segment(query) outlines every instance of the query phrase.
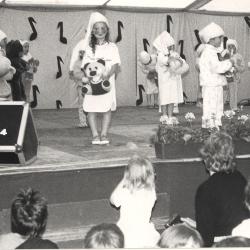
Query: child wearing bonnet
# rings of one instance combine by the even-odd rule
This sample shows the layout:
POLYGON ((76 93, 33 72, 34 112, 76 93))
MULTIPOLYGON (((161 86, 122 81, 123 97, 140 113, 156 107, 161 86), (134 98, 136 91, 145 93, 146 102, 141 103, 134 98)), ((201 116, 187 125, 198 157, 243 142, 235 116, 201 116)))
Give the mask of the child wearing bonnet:
POLYGON ((11 88, 9 84, 8 85, 7 80, 11 80, 16 70, 11 65, 11 63, 9 59, 5 57, 0 55, 0 101, 10 101, 11 99, 11 88))

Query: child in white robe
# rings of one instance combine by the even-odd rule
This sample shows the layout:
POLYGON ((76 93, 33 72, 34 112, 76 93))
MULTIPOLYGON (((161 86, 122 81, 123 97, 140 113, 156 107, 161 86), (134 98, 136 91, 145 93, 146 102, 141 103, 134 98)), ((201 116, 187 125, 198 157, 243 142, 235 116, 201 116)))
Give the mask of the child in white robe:
POLYGON ((200 73, 200 84, 202 87, 203 105, 202 128, 211 128, 215 127, 218 128, 222 125, 221 122, 221 118, 223 114, 223 87, 227 84, 225 76, 222 74, 229 70, 230 70, 233 65, 233 60, 229 59, 220 62, 217 54, 222 43, 222 39, 224 35, 223 29, 218 25, 214 23, 210 23, 199 32, 199 35, 203 41, 206 45, 200 57, 199 63, 200 73))

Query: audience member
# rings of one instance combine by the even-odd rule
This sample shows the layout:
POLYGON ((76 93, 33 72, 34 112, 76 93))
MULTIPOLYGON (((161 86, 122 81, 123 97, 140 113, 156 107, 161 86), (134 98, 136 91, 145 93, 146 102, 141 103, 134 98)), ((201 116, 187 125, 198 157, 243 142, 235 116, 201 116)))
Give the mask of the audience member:
POLYGON ((134 156, 129 161, 127 166, 126 166, 123 178, 117 186, 110 197, 110 201, 115 207, 120 208, 120 217, 117 224, 123 232, 125 240, 125 248, 133 248, 154 247, 156 246, 160 236, 156 230, 153 223, 150 221, 152 209, 156 201, 155 180, 155 176, 154 169, 151 163, 148 159, 144 159, 138 156, 134 156))
POLYGON ((250 239, 248 238, 243 237, 239 237, 235 236, 236 237, 228 237, 214 244, 213 247, 224 247, 222 248, 231 247, 250 247, 250 239))
POLYGON ((248 216, 247 210, 244 205, 244 189, 246 185, 246 180, 240 172, 236 168, 234 160, 234 148, 232 138, 226 133, 218 131, 218 132, 212 134, 201 149, 201 156, 205 164, 206 169, 210 176, 207 180, 200 185, 196 193, 195 202, 195 208, 197 228, 203 238, 206 247, 212 246, 215 236, 222 236, 231 235, 232 229, 248 216))
POLYGON ((15 198, 12 203, 11 208, 11 229, 12 233, 5 235, 0 236, 0 249, 28 249, 49 248, 54 249, 58 248, 56 244, 50 241, 41 238, 45 230, 47 221, 48 213, 47 206, 47 202, 45 198, 41 196, 39 192, 29 188, 26 190, 22 190, 15 198))
POLYGON ((171 226, 164 231, 161 235, 161 237, 158 243, 159 247, 164 248, 198 248, 203 247, 203 241, 201 236, 198 231, 197 231, 186 224, 182 223, 183 224, 178 224, 171 226))
POLYGON ((119 227, 115 224, 107 223, 102 223, 91 228, 87 234, 84 240, 84 248, 123 248, 124 246, 124 236, 122 232, 119 227))

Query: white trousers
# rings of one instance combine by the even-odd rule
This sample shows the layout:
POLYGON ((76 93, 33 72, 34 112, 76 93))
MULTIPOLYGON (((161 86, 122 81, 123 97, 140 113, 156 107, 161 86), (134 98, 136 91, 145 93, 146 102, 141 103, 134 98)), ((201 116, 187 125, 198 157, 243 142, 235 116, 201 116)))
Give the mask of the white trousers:
POLYGON ((221 122, 221 118, 223 115, 223 110, 224 106, 223 99, 223 87, 221 86, 212 87, 204 86, 202 88, 203 102, 203 106, 202 127, 205 128, 209 128, 218 127, 222 125, 221 122))

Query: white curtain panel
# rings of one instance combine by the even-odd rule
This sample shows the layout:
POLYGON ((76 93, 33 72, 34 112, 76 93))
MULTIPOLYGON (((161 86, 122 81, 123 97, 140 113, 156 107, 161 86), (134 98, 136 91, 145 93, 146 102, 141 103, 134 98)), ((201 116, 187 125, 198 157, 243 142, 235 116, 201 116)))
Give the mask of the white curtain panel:
MULTIPOLYGON (((119 38, 117 42, 122 62, 121 69, 116 81, 117 99, 118 106, 135 106, 138 99, 140 97, 139 86, 145 84, 145 76, 141 71, 138 64, 138 55, 144 49, 143 41, 148 41, 147 48, 150 53, 152 50, 152 42, 161 32, 168 29, 176 42, 176 50, 183 53, 190 68, 189 72, 183 77, 183 88, 188 98, 188 101, 196 101, 197 97, 198 76, 194 66, 195 60, 195 53, 194 48, 197 44, 197 39, 195 35, 195 30, 199 30, 212 21, 222 26, 227 36, 237 40, 239 45, 239 52, 244 56, 246 64, 250 59, 249 42, 250 28, 245 21, 243 16, 227 16, 209 15, 179 12, 173 13, 149 13, 109 10, 101 12, 106 15, 110 24, 112 41, 116 41, 119 38)), ((14 39, 22 39, 29 40, 32 33, 37 32, 36 38, 30 42, 30 51, 33 56, 41 61, 38 71, 35 75, 34 85, 39 89, 39 94, 37 91, 37 103, 36 108, 41 109, 52 109, 57 108, 58 104, 61 108, 73 108, 77 107, 76 98, 76 90, 72 82, 68 76, 70 56, 73 48, 79 40, 83 38, 88 21, 91 12, 97 10, 81 10, 65 9, 61 10, 49 9, 18 9, 0 8, 0 29, 4 31, 7 35, 9 40, 14 39), (59 66, 61 69, 61 76, 59 73, 59 66)), ((250 71, 246 69, 242 76, 242 81, 239 86, 239 99, 250 98, 250 87, 249 83, 250 71)), ((141 105, 146 105, 145 93, 141 90, 142 96, 142 100, 141 105)))

